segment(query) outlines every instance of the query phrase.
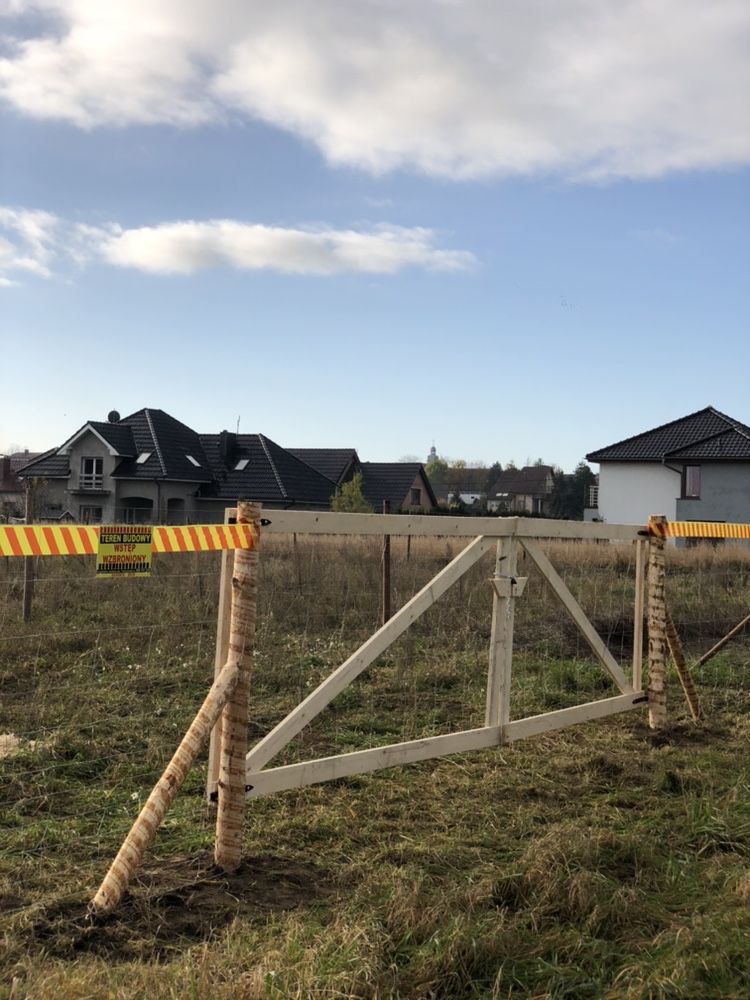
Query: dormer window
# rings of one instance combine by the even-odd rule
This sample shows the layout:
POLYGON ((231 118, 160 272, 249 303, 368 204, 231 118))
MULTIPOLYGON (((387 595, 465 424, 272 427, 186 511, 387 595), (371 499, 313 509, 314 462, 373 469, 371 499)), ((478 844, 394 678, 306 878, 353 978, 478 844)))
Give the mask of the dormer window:
POLYGON ((191 455, 190 454, 186 454, 187 459, 192 465, 196 467, 200 467, 200 463, 191 455))
POLYGON ((238 461, 234 467, 235 471, 243 471, 248 465, 251 459, 247 458, 243 458, 238 461))
POLYGON ((136 462, 138 464, 143 464, 148 461, 151 455, 151 452, 143 452, 138 455, 136 462))

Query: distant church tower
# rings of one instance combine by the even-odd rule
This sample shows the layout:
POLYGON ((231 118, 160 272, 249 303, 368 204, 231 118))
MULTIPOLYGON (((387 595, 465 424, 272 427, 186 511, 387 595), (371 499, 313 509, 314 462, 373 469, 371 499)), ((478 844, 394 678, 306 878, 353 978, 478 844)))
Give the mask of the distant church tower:
POLYGON ((427 462, 429 463, 438 459, 436 449, 434 443, 433 444, 428 455, 427 462))

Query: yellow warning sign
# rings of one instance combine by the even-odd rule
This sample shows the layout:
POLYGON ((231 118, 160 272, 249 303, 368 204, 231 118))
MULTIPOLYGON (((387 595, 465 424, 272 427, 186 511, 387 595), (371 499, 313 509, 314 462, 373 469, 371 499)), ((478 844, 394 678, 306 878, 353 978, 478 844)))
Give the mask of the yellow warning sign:
POLYGON ((152 531, 151 526, 133 525, 102 525, 99 530, 99 539, 97 552, 96 575, 100 577, 120 577, 149 576, 151 571, 152 531))

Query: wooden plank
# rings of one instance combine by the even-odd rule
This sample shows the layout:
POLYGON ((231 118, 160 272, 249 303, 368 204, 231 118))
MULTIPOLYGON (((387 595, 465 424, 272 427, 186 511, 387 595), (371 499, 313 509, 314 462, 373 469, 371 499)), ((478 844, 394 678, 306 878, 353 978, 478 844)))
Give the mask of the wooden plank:
POLYGON ((481 537, 476 538, 406 604, 384 625, 364 642, 357 650, 247 754, 248 769, 258 771, 318 714, 401 635, 469 569, 495 544, 494 540, 481 537))
POLYGON ((506 727, 491 726, 338 755, 265 770, 248 770, 246 777, 249 798, 260 797, 284 790, 304 787, 317 783, 460 753, 500 746, 501 739, 510 742, 617 714, 637 708, 646 708, 647 699, 643 691, 602 700, 508 723, 506 727))
POLYGON ((639 690, 642 686, 643 645, 645 604, 645 576, 648 541, 641 538, 636 544, 635 594, 634 601, 633 654, 632 665, 632 685, 635 690, 639 690))
POLYGON ((503 575, 502 583, 511 584, 515 578, 517 569, 517 541, 513 538, 504 538, 498 542, 495 572, 492 617, 486 699, 485 726, 496 726, 506 724, 510 717, 510 701, 515 601, 516 597, 510 588, 506 596, 495 582, 503 575))
POLYGON ((261 771, 247 770, 248 797, 258 797, 287 789, 304 787, 313 784, 335 779, 468 751, 482 749, 500 745, 501 727, 494 726, 411 741, 309 761, 261 771))
POLYGON ((264 533, 293 533, 354 535, 431 536, 475 537, 481 535, 497 538, 512 535, 521 537, 542 538, 634 541, 640 537, 639 533, 645 530, 644 525, 619 525, 600 522, 584 522, 534 518, 496 517, 461 517, 428 515, 364 514, 266 509, 263 514, 271 523, 264 526, 264 533))
POLYGON ((547 713, 508 723, 503 729, 503 741, 509 743, 554 730, 566 728, 573 725, 602 718, 633 709, 647 707, 647 698, 643 691, 639 691, 547 713))
MULTIPOLYGON (((222 553, 219 586, 219 596, 214 667, 214 677, 218 676, 228 659, 231 612, 231 587, 234 553, 224 549, 222 553)), ((220 766, 221 729, 222 721, 220 716, 211 732, 209 744, 206 789, 206 798, 210 808, 215 808, 220 766)), ((225 524, 229 523, 230 516, 235 517, 235 511, 225 513, 225 524)))
POLYGON ((632 692, 633 688, 620 667, 588 619, 578 603, 537 542, 528 538, 524 538, 522 544, 550 585, 552 589, 575 623, 597 657, 623 694, 632 692))

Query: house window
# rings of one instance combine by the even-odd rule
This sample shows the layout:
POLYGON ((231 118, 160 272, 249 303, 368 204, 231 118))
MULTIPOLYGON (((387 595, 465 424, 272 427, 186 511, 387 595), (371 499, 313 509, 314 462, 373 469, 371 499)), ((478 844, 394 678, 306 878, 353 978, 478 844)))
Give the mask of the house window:
POLYGON ((537 514, 541 514, 543 511, 543 498, 539 497, 532 497, 532 507, 531 512, 537 514))
POLYGON ((83 457, 81 460, 81 465, 79 481, 79 488, 83 490, 101 490, 103 487, 103 458, 83 457))
POLYGON ((413 505, 421 505, 421 489, 417 488, 411 488, 411 499, 410 503, 413 505))
POLYGON ((682 489, 682 498, 692 498, 696 499, 700 498, 701 475, 701 467, 696 465, 686 465, 683 470, 682 489))
POLYGON ((95 506, 83 505, 79 507, 79 521, 84 524, 90 524, 101 523, 103 511, 101 506, 95 506))
POLYGON ((192 465, 196 467, 200 467, 200 463, 195 457, 190 454, 186 454, 187 459, 192 465))

